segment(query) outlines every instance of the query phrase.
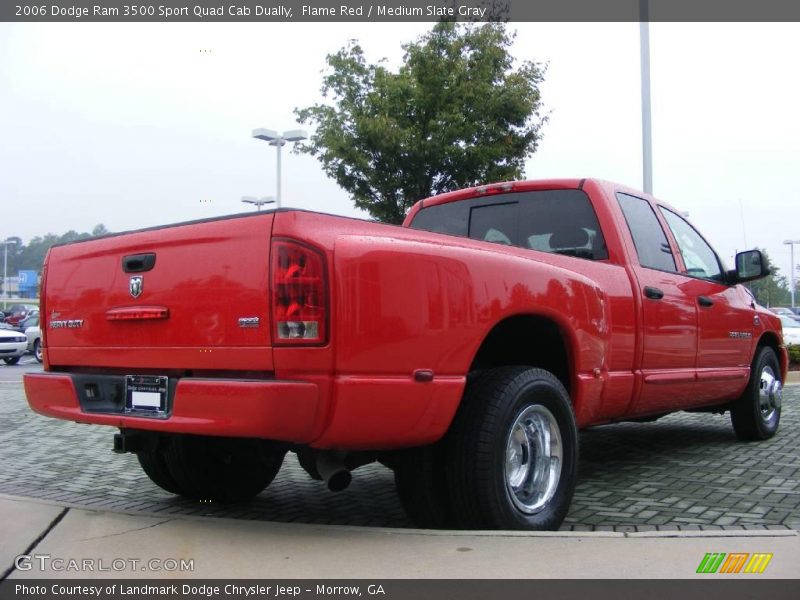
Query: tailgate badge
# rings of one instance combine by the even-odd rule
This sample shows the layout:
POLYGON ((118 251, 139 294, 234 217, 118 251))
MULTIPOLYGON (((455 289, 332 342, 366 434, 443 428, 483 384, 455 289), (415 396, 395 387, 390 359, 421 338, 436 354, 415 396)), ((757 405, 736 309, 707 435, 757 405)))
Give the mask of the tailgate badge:
POLYGON ((143 276, 134 276, 130 278, 129 289, 130 293, 133 298, 138 298, 142 294, 143 288, 143 276))
POLYGON ((260 325, 260 321, 259 317, 243 317, 238 319, 239 327, 244 328, 258 328, 260 325))

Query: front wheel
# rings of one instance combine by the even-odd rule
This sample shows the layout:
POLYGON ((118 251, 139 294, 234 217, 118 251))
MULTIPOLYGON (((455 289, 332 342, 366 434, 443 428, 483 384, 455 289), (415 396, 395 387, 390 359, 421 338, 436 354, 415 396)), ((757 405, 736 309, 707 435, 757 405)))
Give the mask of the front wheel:
POLYGON ((504 367, 485 371, 472 377, 447 439, 447 471, 451 504, 456 524, 467 529, 506 529, 557 530, 567 513, 577 478, 578 452, 577 429, 568 393, 558 379, 546 370, 524 367, 504 367))
POLYGON ((2 360, 6 363, 4 364, 11 366, 11 365, 15 365, 20 361, 20 357, 6 357, 2 360))
POLYGON ((782 386, 780 365, 775 351, 767 345, 758 349, 751 371, 751 375, 747 387, 741 397, 731 404, 731 422, 738 438, 742 440, 765 440, 775 435, 779 426, 782 400, 782 386))

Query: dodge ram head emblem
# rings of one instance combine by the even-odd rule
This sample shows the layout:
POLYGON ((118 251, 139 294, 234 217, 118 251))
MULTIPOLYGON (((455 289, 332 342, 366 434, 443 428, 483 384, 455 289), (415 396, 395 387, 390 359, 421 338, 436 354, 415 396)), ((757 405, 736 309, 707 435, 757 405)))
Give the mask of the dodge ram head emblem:
POLYGON ((141 294, 143 290, 143 276, 134 276, 130 278, 129 289, 130 293, 133 298, 138 298, 141 294))

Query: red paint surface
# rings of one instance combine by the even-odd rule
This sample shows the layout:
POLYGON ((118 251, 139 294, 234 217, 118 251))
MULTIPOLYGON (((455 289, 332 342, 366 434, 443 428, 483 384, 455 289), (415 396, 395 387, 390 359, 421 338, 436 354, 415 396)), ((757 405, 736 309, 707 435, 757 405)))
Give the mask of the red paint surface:
MULTIPOLYGON (((387 448, 428 443, 443 436, 459 404, 468 370, 486 336, 501 320, 531 314, 553 321, 564 339, 570 362, 570 390, 579 426, 720 403, 736 397, 745 387, 756 343, 763 335, 781 335, 778 319, 752 303, 744 289, 641 267, 614 191, 620 190, 659 204, 647 195, 602 181, 556 180, 514 183, 463 190, 424 201, 424 206, 511 191, 583 188, 591 200, 608 248, 608 260, 595 261, 408 229, 422 202, 411 209, 404 228, 301 211, 284 211, 155 229, 52 248, 44 281, 43 326, 54 320, 83 320, 80 328, 46 330, 45 370, 62 376, 25 375, 26 390, 33 410, 61 418, 142 429, 261 437, 335 448, 387 448), (321 252, 327 288, 326 344, 273 347, 270 280, 270 239, 296 240, 321 252), (67 371, 123 374, 130 371, 181 376, 172 417, 162 420, 81 413, 67 371), (143 294, 134 300, 129 293, 129 276, 121 268, 122 256, 155 251, 156 267, 144 274, 143 294), (138 306, 165 308, 162 317, 109 320, 106 315, 137 315, 138 306), (666 296, 658 302, 645 298, 642 291, 648 285, 661 288, 666 296), (259 317, 259 327, 241 328, 239 318, 259 317), (196 372, 223 372, 214 379, 191 379, 196 372), (255 372, 272 381, 236 381, 238 371, 244 380, 255 372), (433 372, 433 381, 415 381, 414 372, 433 372), (700 294, 714 299, 713 307, 697 306, 700 294), (731 339, 730 331, 753 333, 750 339, 731 339)), ((781 348, 781 366, 785 377, 786 353, 781 348)))

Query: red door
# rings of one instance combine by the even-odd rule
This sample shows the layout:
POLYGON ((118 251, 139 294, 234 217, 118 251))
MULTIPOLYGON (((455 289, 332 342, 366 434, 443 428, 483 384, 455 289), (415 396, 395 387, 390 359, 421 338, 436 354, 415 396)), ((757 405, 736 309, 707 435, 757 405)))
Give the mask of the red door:
POLYGON ((715 252, 700 234, 683 218, 665 207, 659 208, 680 252, 683 274, 681 287, 696 303, 698 324, 697 375, 698 383, 697 404, 711 404, 732 399, 740 394, 748 379, 753 343, 755 308, 752 298, 742 287, 724 285, 725 272, 715 252))
POLYGON ((617 198, 630 232, 629 250, 635 253, 638 260, 632 263, 641 313, 641 359, 636 370, 640 383, 640 390, 629 411, 632 416, 664 413, 691 405, 697 390, 695 367, 698 342, 696 300, 682 285, 685 277, 678 273, 678 264, 663 227, 652 206, 647 200, 619 192, 617 198))

